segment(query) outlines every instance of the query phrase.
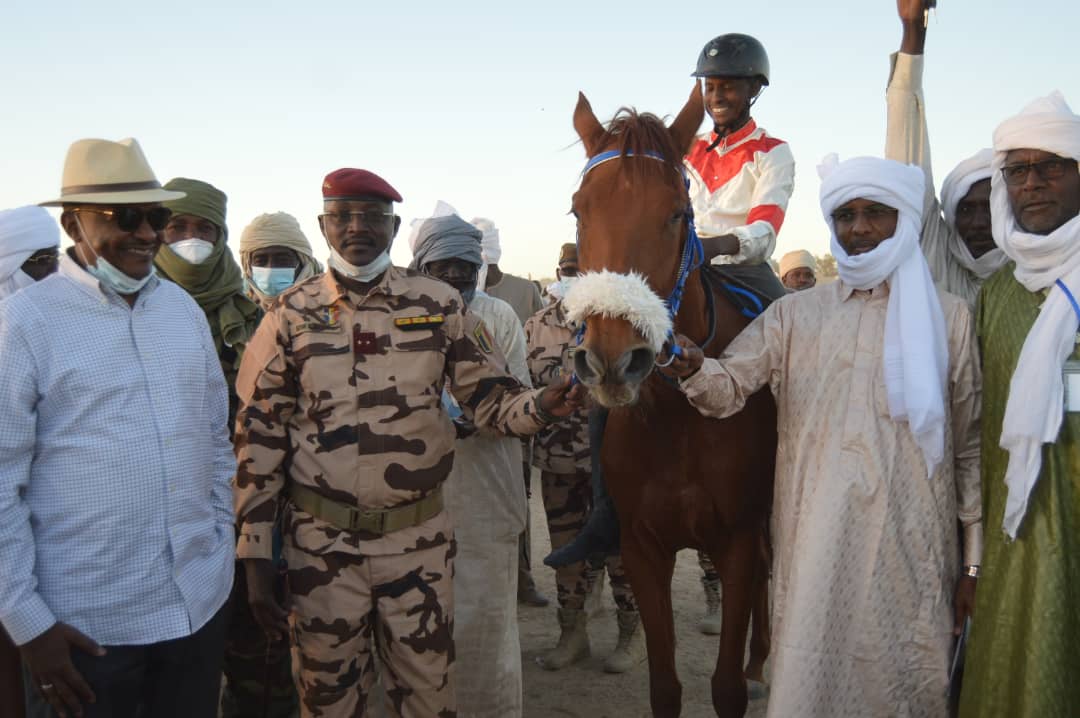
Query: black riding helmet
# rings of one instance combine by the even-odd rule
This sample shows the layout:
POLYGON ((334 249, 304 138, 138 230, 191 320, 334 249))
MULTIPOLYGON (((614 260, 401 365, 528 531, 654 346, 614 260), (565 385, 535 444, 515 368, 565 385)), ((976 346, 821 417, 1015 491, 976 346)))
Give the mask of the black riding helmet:
POLYGON ((736 33, 729 33, 714 38, 705 45, 698 59, 696 69, 692 76, 697 77, 733 77, 760 78, 763 86, 768 86, 770 68, 767 54, 762 44, 752 36, 736 33))

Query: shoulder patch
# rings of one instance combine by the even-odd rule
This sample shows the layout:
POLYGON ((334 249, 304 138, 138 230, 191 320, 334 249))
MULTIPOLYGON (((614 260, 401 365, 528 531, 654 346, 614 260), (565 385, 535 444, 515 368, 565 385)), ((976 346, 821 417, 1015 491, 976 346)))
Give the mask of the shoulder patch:
POLYGON ((434 315, 395 318, 393 322, 395 327, 404 331, 414 330, 429 329, 441 325, 445 322, 445 315, 440 314, 434 315))
POLYGON ((473 333, 476 342, 484 353, 489 354, 493 353, 494 339, 481 319, 478 323, 473 333))

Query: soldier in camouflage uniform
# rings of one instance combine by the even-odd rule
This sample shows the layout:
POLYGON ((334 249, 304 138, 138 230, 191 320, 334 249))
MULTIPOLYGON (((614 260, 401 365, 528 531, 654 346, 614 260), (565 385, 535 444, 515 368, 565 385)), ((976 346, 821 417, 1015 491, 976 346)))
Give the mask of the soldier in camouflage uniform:
POLYGON ((579 407, 581 390, 566 382, 533 392, 509 376, 484 324, 466 310, 458 292, 443 282, 390 265, 388 247, 401 222, 391 209, 402 197, 381 178, 363 170, 342 169, 328 175, 323 183, 324 211, 319 223, 331 249, 330 271, 285 291, 262 322, 243 359, 238 382, 236 507, 241 533, 236 552, 244 564, 254 616, 272 637, 288 632, 303 716, 361 716, 375 678, 374 646, 392 715, 417 717, 455 717, 452 579, 456 547, 451 522, 443 508, 442 485, 452 466, 455 431, 442 406, 441 391, 448 382, 455 399, 476 425, 512 435, 528 435, 579 407), (280 514, 283 526, 290 610, 273 596, 270 536, 280 514))
MULTIPOLYGON (((585 602, 591 586, 599 585, 599 575, 607 568, 617 609, 619 636, 617 647, 604 663, 605 671, 621 674, 643 661, 646 655, 637 607, 619 555, 606 557, 605 563, 594 568, 581 561, 556 569, 558 612, 561 633, 557 646, 542 658, 542 666, 549 670, 557 670, 588 656, 590 651, 586 628, 587 616, 585 602)), ((553 550, 571 541, 583 527, 591 505, 591 464, 587 414, 580 410, 566 419, 537 433, 534 440, 533 463, 541 472, 542 493, 553 550)), ((556 383, 572 373, 576 326, 569 324, 560 299, 530 317, 525 326, 530 374, 534 385, 539 387, 556 383)), ((576 277, 578 268, 577 246, 571 243, 562 245, 557 276, 564 289, 576 277)))

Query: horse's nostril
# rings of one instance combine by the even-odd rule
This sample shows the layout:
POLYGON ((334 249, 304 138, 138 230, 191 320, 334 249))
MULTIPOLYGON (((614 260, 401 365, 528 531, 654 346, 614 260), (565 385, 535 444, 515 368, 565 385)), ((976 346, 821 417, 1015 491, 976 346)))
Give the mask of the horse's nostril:
POLYGON ((626 367, 624 374, 625 378, 630 381, 640 381, 651 371, 655 360, 655 354, 650 347, 638 347, 630 352, 630 360, 626 367))
POLYGON ((596 377, 596 373, 588 361, 587 354, 588 350, 584 349, 579 349, 574 352, 573 359, 574 370, 579 379, 584 382, 593 381, 596 377))

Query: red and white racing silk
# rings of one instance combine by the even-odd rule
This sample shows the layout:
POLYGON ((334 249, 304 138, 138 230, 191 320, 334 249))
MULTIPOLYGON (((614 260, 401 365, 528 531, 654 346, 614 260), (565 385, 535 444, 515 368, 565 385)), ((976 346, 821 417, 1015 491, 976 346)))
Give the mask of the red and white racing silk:
POLYGON ((705 237, 734 234, 740 242, 740 251, 734 255, 722 255, 711 260, 715 264, 759 264, 768 260, 774 251, 776 241, 794 185, 794 158, 787 142, 770 136, 751 119, 744 127, 727 137, 711 150, 706 150, 718 137, 712 132, 698 136, 684 161, 690 177, 690 192, 698 235, 705 237))

